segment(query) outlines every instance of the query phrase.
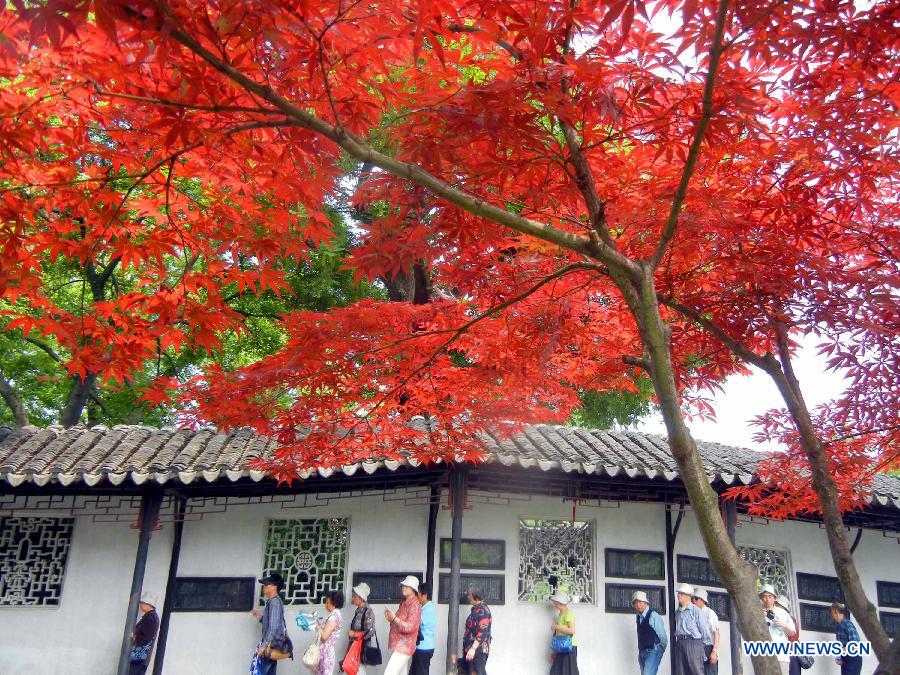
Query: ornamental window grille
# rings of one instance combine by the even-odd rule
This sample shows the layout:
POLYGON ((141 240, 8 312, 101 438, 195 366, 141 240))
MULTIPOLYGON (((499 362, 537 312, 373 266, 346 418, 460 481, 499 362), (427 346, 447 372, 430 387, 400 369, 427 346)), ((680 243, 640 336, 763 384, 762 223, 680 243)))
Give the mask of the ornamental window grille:
POLYGON ((32 517, 0 517, 0 606, 29 606, 50 607, 60 605, 63 583, 74 525, 74 518, 32 517))
POLYGON ((575 521, 521 519, 519 523, 519 567, 518 600, 524 602, 545 602, 549 596, 557 590, 567 593, 575 603, 593 603, 595 599, 594 525, 590 522, 575 521))
POLYGON ((757 584, 759 588, 766 584, 770 584, 776 589, 776 595, 784 595, 793 601, 795 596, 792 591, 792 571, 789 552, 785 550, 751 546, 738 546, 740 557, 755 566, 758 571, 758 579, 757 584))
POLYGON ((286 605, 322 604, 327 593, 332 590, 344 589, 349 537, 349 518, 325 518, 320 519, 275 519, 269 520, 264 561, 264 573, 280 573, 286 581, 282 596, 286 605))

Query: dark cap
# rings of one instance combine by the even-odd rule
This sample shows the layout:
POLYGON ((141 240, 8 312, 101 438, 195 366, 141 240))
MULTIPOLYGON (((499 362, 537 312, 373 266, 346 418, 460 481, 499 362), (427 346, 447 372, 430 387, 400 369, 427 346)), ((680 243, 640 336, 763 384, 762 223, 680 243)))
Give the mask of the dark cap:
POLYGON ((282 576, 276 573, 271 573, 269 575, 259 579, 259 583, 265 585, 275 585, 279 590, 283 589, 284 585, 284 581, 282 576))

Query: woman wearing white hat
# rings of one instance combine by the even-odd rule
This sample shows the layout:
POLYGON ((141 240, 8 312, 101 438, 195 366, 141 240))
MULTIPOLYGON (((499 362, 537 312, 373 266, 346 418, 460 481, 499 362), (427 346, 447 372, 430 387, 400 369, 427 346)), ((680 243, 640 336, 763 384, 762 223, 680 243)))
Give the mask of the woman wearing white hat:
POLYGON ((568 606, 571 600, 567 594, 562 592, 558 592, 549 598, 558 613, 557 620, 552 624, 551 629, 553 633, 552 650, 552 664, 549 675, 579 675, 577 663, 577 646, 575 634, 576 630, 575 616, 568 606))
POLYGON ((368 584, 362 583, 352 588, 352 595, 351 602, 356 608, 348 633, 349 638, 353 640, 362 638, 363 642, 360 658, 360 666, 356 675, 366 675, 366 665, 379 665, 381 661, 379 648, 379 655, 377 659, 372 658, 374 654, 371 647, 371 641, 377 638, 375 626, 375 615, 368 603, 368 598, 370 594, 370 588, 368 584))
POLYGON ((143 614, 137 623, 132 638, 132 647, 130 659, 129 675, 145 675, 148 666, 160 624, 160 620, 156 610, 158 602, 157 596, 150 592, 145 592, 141 596, 139 608, 143 614))
POLYGON ((419 585, 418 579, 413 576, 407 576, 400 584, 404 599, 396 613, 385 609, 385 617, 390 624, 389 641, 388 646, 393 652, 387 664, 384 675, 407 675, 410 669, 411 661, 416 649, 416 643, 421 621, 421 606, 416 595, 419 585))

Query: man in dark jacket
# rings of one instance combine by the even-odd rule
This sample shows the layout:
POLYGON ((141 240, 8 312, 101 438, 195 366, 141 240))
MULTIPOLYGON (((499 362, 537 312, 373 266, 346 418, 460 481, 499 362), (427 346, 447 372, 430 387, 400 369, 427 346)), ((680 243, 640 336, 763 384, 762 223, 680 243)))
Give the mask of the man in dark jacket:
POLYGON ((158 601, 154 593, 144 593, 141 598, 139 606, 140 610, 143 614, 137 623, 132 638, 132 648, 130 662, 129 675, 144 675, 150 661, 160 622, 156 609, 158 601))
POLYGON ((260 657, 260 669, 261 675, 272 675, 276 674, 277 661, 266 658, 264 654, 265 648, 270 645, 276 648, 281 646, 286 635, 286 628, 283 604, 278 594, 284 586, 284 581, 281 575, 273 573, 259 580, 266 600, 264 611, 253 610, 250 614, 262 624, 262 636, 261 643, 256 652, 260 657))

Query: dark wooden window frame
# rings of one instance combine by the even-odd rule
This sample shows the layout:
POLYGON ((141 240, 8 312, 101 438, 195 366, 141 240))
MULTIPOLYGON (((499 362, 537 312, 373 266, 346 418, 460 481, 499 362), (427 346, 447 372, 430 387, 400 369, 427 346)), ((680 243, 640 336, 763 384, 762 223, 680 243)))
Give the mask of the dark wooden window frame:
MULTIPOLYGON (((506 541, 497 539, 462 538, 461 544, 473 543, 499 545, 500 551, 501 561, 498 565, 492 566, 475 565, 468 562, 461 555, 461 569, 495 570, 503 572, 506 568, 506 541)), ((452 539, 448 538, 441 538, 439 545, 440 568, 449 568, 451 564, 449 554, 445 556, 445 544, 452 544, 452 539)))
POLYGON ((829 603, 837 601, 843 601, 843 595, 838 578, 826 575, 797 572, 796 576, 798 600, 808 600, 806 601, 829 603), (809 592, 807 584, 821 583, 826 582, 832 585, 836 588, 838 596, 818 594, 809 592))
POLYGON ((237 612, 248 612, 255 608, 257 599, 257 579, 252 576, 228 577, 217 577, 181 576, 175 578, 175 586, 173 590, 173 601, 171 611, 189 613, 205 612, 210 613, 237 612), (211 585, 217 583, 225 583, 242 582, 241 592, 245 597, 240 598, 241 602, 238 607, 217 605, 213 603, 197 607, 185 607, 179 604, 181 587, 186 584, 207 582, 211 585))
MULTIPOLYGON (((409 571, 409 572, 381 572, 358 571, 353 573, 352 578, 352 586, 354 587, 363 582, 368 582, 369 579, 396 579, 396 595, 388 597, 374 592, 374 588, 368 599, 368 604, 388 604, 401 602, 403 599, 399 589, 399 582, 408 576, 414 576, 421 581, 424 578, 422 572, 409 571)), ((347 601, 349 604, 350 598, 348 593, 347 601)), ((371 589, 373 585, 369 584, 371 589)))
POLYGON ((665 555, 663 551, 634 549, 610 548, 606 548, 604 553, 605 573, 605 577, 630 579, 651 580, 658 581, 665 580, 665 555), (649 555, 658 559, 660 573, 650 576, 641 576, 621 574, 611 570, 611 554, 632 554, 649 555))
POLYGON ((900 608, 900 600, 891 600, 887 598, 888 594, 895 595, 900 599, 900 582, 876 581, 878 604, 881 607, 900 608))
POLYGON ((802 631, 809 631, 827 633, 836 633, 837 625, 830 615, 830 605, 826 604, 807 603, 803 602, 799 604, 799 620, 802 631), (822 622, 811 624, 807 621, 804 615, 805 610, 814 612, 822 618, 822 622))
POLYGON ((634 613, 633 607, 629 604, 627 608, 623 607, 613 607, 610 602, 610 590, 615 589, 624 589, 628 591, 629 598, 634 591, 642 590, 648 593, 648 597, 650 597, 650 592, 659 592, 661 599, 660 603, 651 603, 651 608, 661 615, 666 615, 666 586, 658 585, 628 584, 626 583, 605 583, 604 595, 605 611, 608 613, 634 613))
POLYGON ((709 587, 724 588, 724 584, 720 580, 714 581, 707 578, 702 579, 698 577, 684 574, 682 563, 693 562, 703 562, 706 567, 711 570, 714 575, 715 573, 708 558, 697 556, 678 554, 676 564, 676 575, 678 582, 687 583, 693 585, 699 585, 705 588, 709 587))
MULTIPOLYGON (((484 584, 479 583, 480 579, 489 578, 493 580, 500 579, 500 598, 485 597, 485 602, 489 605, 505 605, 506 581, 506 574, 460 574, 460 586, 461 590, 460 605, 466 604, 465 594, 468 587, 474 585, 484 588, 484 584)), ((438 582, 438 592, 436 596, 438 604, 449 604, 449 597, 450 572, 440 572, 438 582)))
POLYGON ((900 612, 891 612, 879 611, 879 618, 882 625, 888 633, 889 637, 896 639, 900 634, 900 612), (894 626, 894 630, 889 630, 889 622, 894 626))

